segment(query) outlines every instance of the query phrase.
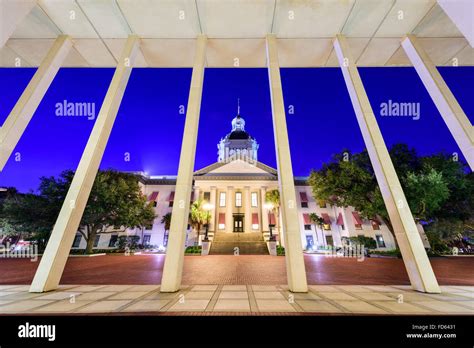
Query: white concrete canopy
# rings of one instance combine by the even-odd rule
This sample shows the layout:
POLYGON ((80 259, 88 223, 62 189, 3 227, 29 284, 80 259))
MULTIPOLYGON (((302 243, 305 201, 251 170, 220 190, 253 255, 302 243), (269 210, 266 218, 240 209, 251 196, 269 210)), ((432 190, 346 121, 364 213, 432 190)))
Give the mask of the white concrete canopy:
POLYGON ((43 255, 30 288, 30 292, 43 292, 53 290, 58 287, 74 238, 77 232, 104 152, 130 76, 139 44, 139 37, 132 35, 127 40, 120 59, 99 113, 76 171, 43 255))
POLYGON ((334 46, 354 110, 371 162, 389 217, 413 289, 421 292, 440 293, 440 289, 416 226, 415 222, 398 178, 387 148, 356 66, 355 61, 351 54, 349 46, 343 35, 337 35, 334 41, 334 46))
POLYGON ((51 40, 62 34, 70 35, 76 43, 66 67, 115 67, 120 51, 116 54, 115 42, 121 42, 130 34, 136 34, 144 40, 142 50, 137 58, 137 67, 192 67, 194 50, 189 43, 202 33, 208 35, 208 47, 206 58, 209 67, 235 67, 234 58, 238 58, 242 67, 265 67, 265 34, 274 32, 279 42, 281 67, 338 67, 330 40, 340 32, 346 36, 358 66, 411 66, 400 45, 400 39, 407 34, 416 34, 425 50, 436 65, 450 65, 453 57, 458 58, 459 65, 474 65, 474 51, 463 34, 455 17, 455 24, 436 0, 307 0, 303 1, 281 0, 227 0, 223 1, 201 0, 38 0, 36 5, 23 20, 18 23, 0 53, 0 66, 14 66, 14 57, 21 57, 25 66, 37 66, 46 52, 43 48, 51 40))
POLYGON ((0 48, 2 48, 18 26, 33 8, 36 4, 36 0, 0 0, 0 48))
POLYGON ((438 0, 438 3, 456 26, 463 34, 469 42, 471 47, 474 47, 474 5, 472 0, 438 0))

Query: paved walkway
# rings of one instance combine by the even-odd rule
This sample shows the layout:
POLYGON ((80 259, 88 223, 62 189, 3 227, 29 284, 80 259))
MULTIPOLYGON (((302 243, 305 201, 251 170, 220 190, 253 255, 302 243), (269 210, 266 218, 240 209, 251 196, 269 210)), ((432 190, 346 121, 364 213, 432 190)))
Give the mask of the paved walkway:
POLYGON ((200 285, 186 286, 177 293, 161 294, 157 285, 62 285, 59 290, 47 293, 27 293, 28 286, 0 286, 0 314, 12 314, 16 313, 27 314, 114 314, 213 315, 239 315, 336 314, 340 315, 361 314, 389 315, 398 314, 412 314, 432 315, 451 314, 474 315, 474 287, 464 286, 442 286, 443 294, 425 294, 412 291, 408 286, 330 286, 324 285, 310 286, 310 291, 305 294, 293 294, 288 291, 286 286, 268 285, 200 285))
MULTIPOLYGON (((250 284, 261 285, 275 285, 287 283, 284 257, 243 255, 239 256, 211 255, 206 257, 196 256, 186 256, 184 264, 183 283, 188 285, 203 284, 228 285, 250 284)), ((72 257, 68 260, 64 274, 61 280, 61 284, 128 284, 155 285, 161 282, 164 255, 144 255, 138 256, 109 255, 84 258, 72 257)), ((316 285, 389 285, 393 284, 410 285, 402 260, 394 259, 367 258, 361 262, 354 258, 340 258, 311 255, 305 255, 308 283, 316 285)), ((474 285, 474 257, 445 257, 429 259, 432 265, 440 285, 474 285)), ((26 259, 0 259, 0 284, 30 284, 39 263, 26 259)))

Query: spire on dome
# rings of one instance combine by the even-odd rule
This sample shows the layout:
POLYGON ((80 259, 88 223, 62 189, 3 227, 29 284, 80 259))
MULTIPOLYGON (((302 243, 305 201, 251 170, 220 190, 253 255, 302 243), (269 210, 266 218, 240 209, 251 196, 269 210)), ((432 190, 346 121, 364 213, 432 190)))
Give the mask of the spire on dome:
POLYGON ((240 116, 240 98, 238 98, 237 113, 238 116, 240 116))

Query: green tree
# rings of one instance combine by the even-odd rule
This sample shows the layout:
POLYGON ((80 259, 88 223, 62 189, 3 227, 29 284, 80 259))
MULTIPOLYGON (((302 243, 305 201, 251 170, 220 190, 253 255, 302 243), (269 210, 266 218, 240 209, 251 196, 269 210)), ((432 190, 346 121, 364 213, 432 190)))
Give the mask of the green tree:
MULTIPOLYGON (((352 154, 347 150, 335 155, 332 161, 326 164, 319 170, 312 170, 309 180, 314 196, 327 201, 332 204, 343 207, 352 206, 364 217, 369 219, 381 216, 391 231, 393 230, 368 154, 366 150, 356 154, 352 154)), ((462 170, 462 164, 452 164, 451 161, 440 155, 429 157, 418 157, 414 149, 409 149, 405 144, 397 144, 390 149, 390 154, 411 210, 415 219, 433 219, 444 210, 445 205, 451 196, 451 190, 456 180, 465 175, 462 170)))
POLYGON ((274 189, 266 192, 265 197, 266 204, 271 206, 271 212, 274 213, 275 217, 275 228, 279 237, 281 239, 279 218, 280 214, 280 194, 278 189, 274 189))
MULTIPOLYGON (((96 235, 101 234, 124 231, 126 229, 151 224, 155 216, 153 207, 146 201, 146 197, 142 194, 135 175, 109 170, 98 172, 95 180, 78 230, 87 242, 86 253, 91 253, 96 235)), ((74 175, 73 171, 65 171, 58 177, 41 178, 38 195, 28 194, 12 199, 7 199, 3 205, 2 213, 9 223, 15 225, 22 224, 27 232, 46 233, 48 237, 54 225, 74 175)))
POLYGON ((171 219, 172 215, 171 212, 167 212, 163 217, 162 216, 161 223, 165 225, 164 226, 165 231, 168 231, 170 228, 171 223, 171 219))
POLYGON ((204 202, 201 198, 192 203, 190 210, 189 219, 191 225, 196 231, 196 236, 195 245, 199 244, 199 237, 202 226, 205 225, 210 218, 210 212, 204 209, 204 202))
MULTIPOLYGON (((172 213, 170 212, 169 212, 162 216, 161 223, 164 224, 165 234, 165 235, 170 232, 169 231, 171 224, 172 213)), ((164 238, 165 240, 165 237, 164 238)))

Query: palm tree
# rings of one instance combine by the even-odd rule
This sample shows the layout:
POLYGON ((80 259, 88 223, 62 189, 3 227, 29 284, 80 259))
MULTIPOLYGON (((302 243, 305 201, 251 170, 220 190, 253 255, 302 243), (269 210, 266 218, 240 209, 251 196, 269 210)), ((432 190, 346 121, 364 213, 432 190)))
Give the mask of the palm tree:
POLYGON ((199 244, 199 236, 202 226, 206 224, 210 217, 210 212, 204 209, 203 199, 199 199, 192 203, 190 210, 189 219, 191 226, 196 229, 197 235, 195 245, 199 244))
POLYGON ((163 245, 167 244, 167 240, 166 237, 168 230, 169 232, 171 221, 172 214, 173 213, 169 212, 162 217, 161 222, 164 226, 165 231, 165 235, 163 239, 163 245))
MULTIPOLYGON (((309 216, 310 220, 315 226, 316 238, 317 236, 317 228, 319 225, 319 227, 323 232, 324 219, 316 214, 317 213, 310 213, 309 216)), ((324 231, 323 233, 323 238, 324 240, 324 231)), ((325 244, 325 241, 323 240, 323 244, 325 244)))
POLYGON ((280 196, 278 188, 270 191, 266 192, 265 198, 266 202, 271 208, 270 207, 271 212, 275 214, 275 228, 280 238, 281 236, 279 230, 280 226, 279 222, 280 208, 280 196))

